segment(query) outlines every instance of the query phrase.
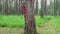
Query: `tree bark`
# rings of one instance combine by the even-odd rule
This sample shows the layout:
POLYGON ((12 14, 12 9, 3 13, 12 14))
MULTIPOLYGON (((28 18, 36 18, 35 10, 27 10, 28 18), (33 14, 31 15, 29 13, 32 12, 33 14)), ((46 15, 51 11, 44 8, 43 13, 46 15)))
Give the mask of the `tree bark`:
POLYGON ((57 16, 57 0, 54 0, 54 16, 57 16))
POLYGON ((0 1, 0 13, 2 9, 1 4, 1 0, 0 1))
POLYGON ((47 14, 47 0, 43 1, 45 2, 44 7, 44 11, 45 15, 44 13, 45 17, 47 14))
POLYGON ((20 16, 22 14, 21 10, 21 4, 22 0, 19 0, 19 12, 20 16), (20 14, 20 13, 21 13, 21 14, 20 14))
POLYGON ((36 0, 36 12, 35 12, 37 16, 38 14, 38 0, 36 0))
POLYGON ((41 10, 40 12, 42 19, 44 15, 44 0, 41 0, 41 10))
POLYGON ((41 0, 41 10, 40 14, 41 12, 41 17, 48 15, 47 14, 47 0, 41 0))
POLYGON ((27 12, 26 13, 25 24, 25 29, 24 34, 37 34, 35 22, 34 13, 34 0, 27 0, 26 3, 27 12))
POLYGON ((6 0, 5 7, 5 12, 8 16, 9 15, 9 11, 8 4, 8 0, 6 0))
POLYGON ((16 0, 15 7, 15 13, 17 16, 19 12, 18 7, 18 0, 16 0))

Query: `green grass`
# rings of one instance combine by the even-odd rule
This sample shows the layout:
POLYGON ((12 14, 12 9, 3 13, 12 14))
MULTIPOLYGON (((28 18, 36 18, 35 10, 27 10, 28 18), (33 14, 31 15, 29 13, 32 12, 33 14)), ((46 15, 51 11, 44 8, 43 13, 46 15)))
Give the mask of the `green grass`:
POLYGON ((48 16, 44 17, 46 21, 46 18, 48 18, 52 20, 47 20, 49 21, 45 22, 46 23, 42 25, 41 23, 42 26, 39 28, 37 28, 38 33, 41 34, 60 34, 60 16, 53 17, 48 16), (40 28, 41 28, 41 29, 40 30, 40 28))
MULTIPOLYGON (((55 34, 55 33, 59 33, 59 30, 60 30, 60 16, 57 17, 53 17, 53 16, 44 16, 44 18, 40 18, 40 16, 35 16, 35 22, 36 22, 37 30, 40 34, 45 34, 46 33, 48 34, 48 33, 55 34), (53 26, 53 27, 51 27, 51 29, 50 28, 48 28, 48 24, 50 24, 50 26, 53 26), (39 26, 43 25, 42 27, 39 26), (41 30, 39 29, 42 28, 41 30), (47 24, 45 24, 46 22, 47 24), (43 27, 45 27, 44 29, 43 27), (48 23, 49 20, 49 23, 48 23), (51 30, 51 29, 53 29, 51 30), (43 24, 44 24, 44 25, 43 24), (45 26, 46 25, 46 26, 45 26), (46 28, 47 28, 47 29, 46 28), (41 32, 40 32, 41 31, 41 32)), ((24 28, 24 16, 16 16, 17 15, 5 16, 5 15, 0 16, 0 28, 4 31, 3 28, 1 28, 1 27, 7 27, 8 29, 11 27, 12 27, 11 30, 15 31, 12 28, 14 28, 14 27, 17 28, 17 27, 23 29, 24 28), (8 28, 9 27, 9 28, 8 28)), ((17 29, 14 29, 18 31, 17 29)), ((22 34, 24 30, 22 31, 22 34)), ((9 31, 11 31, 9 30, 9 31)))
POLYGON ((51 23, 55 28, 60 29, 60 17, 56 17, 52 19, 52 23, 51 23))
MULTIPOLYGON (((8 16, 3 15, 1 16, 0 14, 0 27, 18 27, 23 28, 24 26, 24 16, 12 16, 14 15, 8 16)), ((39 17, 41 16, 35 16, 36 26, 38 27, 42 24, 46 22, 48 19, 48 18, 52 18, 51 17, 47 17, 49 16, 42 18, 39 17)))
POLYGON ((24 27, 24 17, 22 16, 1 16, 0 19, 0 26, 3 27, 24 27))
POLYGON ((43 24, 47 22, 49 20, 53 18, 53 16, 44 16, 44 18, 40 18, 40 16, 36 16, 35 18, 36 22, 36 26, 39 27, 43 24))

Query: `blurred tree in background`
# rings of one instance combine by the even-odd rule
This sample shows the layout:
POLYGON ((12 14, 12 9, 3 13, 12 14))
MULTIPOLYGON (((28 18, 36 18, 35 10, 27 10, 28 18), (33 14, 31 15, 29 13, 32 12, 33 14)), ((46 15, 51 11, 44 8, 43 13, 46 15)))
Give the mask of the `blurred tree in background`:
POLYGON ((0 13, 2 9, 2 7, 1 0, 0 1, 0 13))
MULTIPOLYGON (((37 15, 44 16, 42 15, 46 16, 48 15, 55 16, 59 16, 60 14, 60 0, 49 0, 50 3, 48 6, 47 2, 48 0, 42 0, 38 1, 40 0, 35 0, 34 5, 35 3, 34 7, 35 6, 34 10, 35 8, 35 15, 37 15), (41 6, 38 5, 42 4, 41 5, 41 6), (40 3, 39 4, 39 2, 40 2, 40 3), (39 8, 40 7, 42 8, 39 8)), ((22 4, 21 4, 23 0, 0 0, 0 15, 23 15, 23 14, 21 10, 21 8, 22 4)))

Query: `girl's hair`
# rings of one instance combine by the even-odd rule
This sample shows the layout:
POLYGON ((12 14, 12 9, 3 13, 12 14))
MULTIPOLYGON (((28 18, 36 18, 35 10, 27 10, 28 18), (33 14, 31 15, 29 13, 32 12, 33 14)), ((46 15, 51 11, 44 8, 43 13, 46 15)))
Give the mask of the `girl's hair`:
POLYGON ((26 5, 25 1, 22 1, 22 6, 25 6, 26 5))

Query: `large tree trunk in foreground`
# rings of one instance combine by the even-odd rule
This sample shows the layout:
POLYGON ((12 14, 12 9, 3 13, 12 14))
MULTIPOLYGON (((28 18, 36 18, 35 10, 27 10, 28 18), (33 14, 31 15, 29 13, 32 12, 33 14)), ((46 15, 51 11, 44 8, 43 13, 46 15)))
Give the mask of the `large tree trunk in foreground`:
POLYGON ((26 5, 27 10, 26 14, 26 18, 25 21, 26 19, 25 26, 25 30, 24 34, 37 34, 36 29, 35 21, 34 14, 34 0, 27 0, 29 1, 25 1, 27 2, 27 7, 26 5))

